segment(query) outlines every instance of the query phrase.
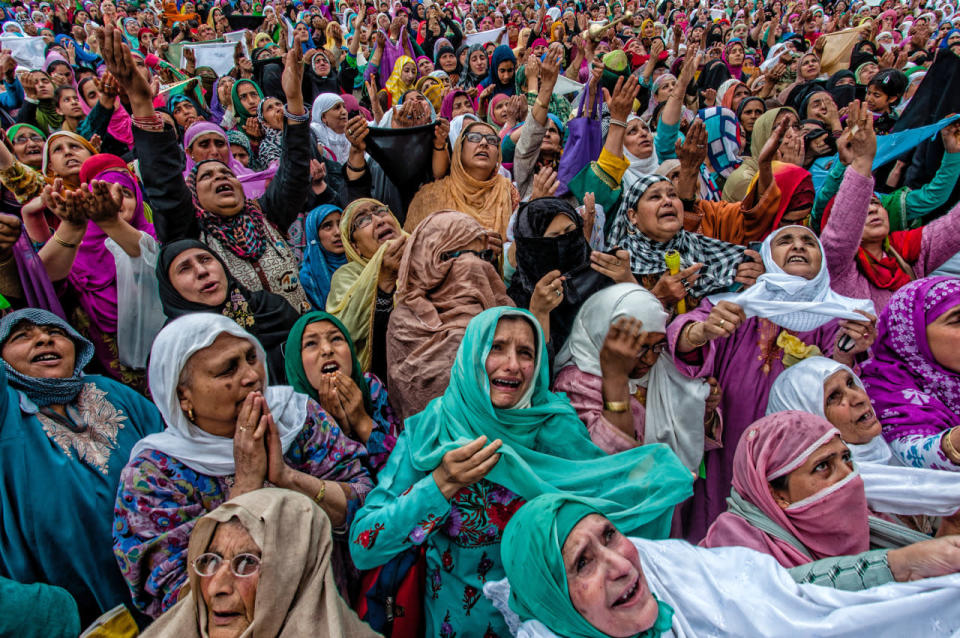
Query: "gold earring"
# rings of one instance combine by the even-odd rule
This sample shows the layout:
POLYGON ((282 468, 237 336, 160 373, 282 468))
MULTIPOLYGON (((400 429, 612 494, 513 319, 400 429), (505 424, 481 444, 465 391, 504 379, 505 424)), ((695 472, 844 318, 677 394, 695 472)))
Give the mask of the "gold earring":
POLYGON ((634 224, 630 224, 627 228, 627 231, 626 231, 628 235, 634 235, 637 233, 637 229, 632 225, 634 224))
POLYGON ((188 419, 189 421, 194 422, 195 418, 194 419, 194 414, 192 408, 189 408, 187 413, 188 419))

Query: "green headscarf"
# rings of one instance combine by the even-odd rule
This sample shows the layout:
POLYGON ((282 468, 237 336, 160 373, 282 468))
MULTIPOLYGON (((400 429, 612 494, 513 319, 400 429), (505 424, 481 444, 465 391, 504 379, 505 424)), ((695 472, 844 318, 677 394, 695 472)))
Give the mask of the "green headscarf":
POLYGON ((368 415, 373 414, 373 409, 369 386, 363 374, 363 370, 357 357, 353 342, 348 331, 340 321, 329 313, 318 311, 312 311, 299 318, 290 331, 284 350, 286 376, 289 384, 298 392, 306 394, 316 401, 320 401, 317 390, 310 385, 303 366, 302 355, 302 340, 304 331, 309 324, 321 321, 329 321, 344 335, 350 350, 352 367, 351 377, 362 392, 365 409, 368 415))
POLYGON ((231 90, 231 99, 234 107, 234 111, 241 124, 245 123, 248 118, 256 117, 256 113, 249 112, 243 105, 239 97, 238 89, 242 84, 247 83, 253 86, 262 101, 264 96, 261 89, 255 81, 248 79, 241 79, 235 82, 231 90))
MULTIPOLYGON (((38 99, 36 106, 36 110, 35 119, 41 130, 45 131, 44 137, 61 128, 65 119, 61 114, 57 112, 57 104, 56 97, 46 99, 38 99)), ((34 71, 45 75, 52 83, 52 79, 49 74, 41 71, 34 71)))
MULTIPOLYGON (((501 545, 501 556, 507 576, 511 583, 510 608, 523 620, 537 619, 558 635, 568 638, 608 638, 606 634, 594 627, 576 610, 571 601, 562 553, 563 544, 577 523, 589 514, 600 513, 581 499, 561 493, 539 496, 523 505, 506 525, 501 545)), ((644 638, 657 637, 671 628, 674 611, 667 603, 658 600, 658 616, 652 627, 637 636, 644 638)))
POLYGON ((600 81, 601 86, 607 88, 609 92, 613 93, 619 78, 629 78, 631 71, 630 66, 625 52, 621 49, 608 52, 603 56, 602 60, 604 67, 600 81))
POLYGON ((566 396, 549 391, 548 357, 542 331, 530 311, 500 306, 486 310, 470 320, 458 350, 445 394, 431 401, 424 411, 406 420, 414 467, 427 473, 439 466, 444 454, 483 435, 503 442, 500 459, 485 478, 509 489, 528 500, 545 493, 562 492, 580 496, 628 534, 661 539, 668 535, 674 506, 691 496, 693 477, 670 448, 661 444, 645 445, 610 456, 591 442, 587 431, 566 396), (485 364, 499 320, 505 317, 522 317, 534 328, 539 362, 530 390, 520 403, 530 402, 527 408, 494 409, 485 364))
POLYGON ((20 129, 25 128, 32 130, 45 140, 47 136, 45 133, 35 126, 25 123, 17 123, 7 129, 7 138, 12 143, 17 133, 20 129))

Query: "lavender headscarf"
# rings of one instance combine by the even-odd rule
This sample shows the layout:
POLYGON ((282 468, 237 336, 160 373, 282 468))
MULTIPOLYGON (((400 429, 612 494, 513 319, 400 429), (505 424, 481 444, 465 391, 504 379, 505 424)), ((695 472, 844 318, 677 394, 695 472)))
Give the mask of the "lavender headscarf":
MULTIPOLYGON (((230 143, 226 134, 220 126, 207 121, 198 121, 191 125, 184 134, 184 150, 189 149, 194 139, 203 134, 212 133, 219 135, 227 142, 228 166, 241 183, 246 197, 250 199, 256 199, 264 194, 266 187, 266 182, 274 176, 277 169, 276 164, 260 172, 255 172, 246 167, 234 158, 229 147, 230 143)), ((188 150, 186 154, 186 166, 183 176, 185 180, 188 178, 195 164, 188 150)))
POLYGON ((960 424, 960 374, 942 367, 934 358, 927 341, 926 328, 945 312, 960 304, 960 279, 948 277, 929 277, 909 283, 898 290, 880 316, 877 340, 873 347, 874 357, 864 365, 861 377, 871 398, 874 409, 883 424, 883 435, 888 442, 909 435, 934 435, 960 424))

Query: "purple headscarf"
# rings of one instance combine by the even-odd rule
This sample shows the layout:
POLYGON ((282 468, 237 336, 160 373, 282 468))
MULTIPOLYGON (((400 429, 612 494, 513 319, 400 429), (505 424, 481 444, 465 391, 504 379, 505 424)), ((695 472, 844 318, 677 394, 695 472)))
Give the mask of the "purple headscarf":
MULTIPOLYGON (((466 96, 473 101, 473 98, 470 98, 469 94, 466 90, 460 89, 454 89, 445 96, 442 102, 440 112, 440 117, 450 120, 453 116, 453 108, 454 100, 459 96, 466 96)), ((473 108, 476 108, 475 103, 473 108)))
POLYGON ((877 340, 873 347, 873 358, 864 364, 861 378, 871 398, 875 412, 883 424, 883 435, 888 442, 909 435, 935 435, 960 424, 960 375, 941 366, 933 357, 926 337, 926 328, 945 312, 960 304, 960 279, 949 277, 928 277, 909 283, 898 290, 880 316, 877 340))
POLYGON ((227 142, 228 166, 241 183, 246 197, 250 199, 255 199, 263 195, 269 180, 273 178, 277 169, 276 165, 272 165, 263 171, 255 172, 246 167, 233 157, 226 134, 220 126, 206 121, 197 121, 188 128, 184 135, 184 146, 186 158, 186 168, 183 174, 185 181, 189 176, 195 164, 188 150, 194 139, 203 134, 212 133, 219 135, 223 140, 227 142))

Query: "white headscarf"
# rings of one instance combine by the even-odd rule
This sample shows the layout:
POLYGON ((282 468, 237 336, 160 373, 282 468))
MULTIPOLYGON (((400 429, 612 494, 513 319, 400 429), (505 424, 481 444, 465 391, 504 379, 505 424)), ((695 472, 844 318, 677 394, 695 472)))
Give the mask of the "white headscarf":
MULTIPOLYGON (((644 576, 652 593, 674 610, 671 629, 661 638, 675 638, 763 636, 767 638, 787 638, 800 635, 834 638, 846 636, 872 636, 877 638, 907 636, 950 636, 960 629, 960 606, 955 604, 960 591, 960 573, 903 583, 894 582, 860 591, 848 591, 812 584, 799 584, 772 556, 744 547, 701 548, 681 540, 652 540, 629 538, 637 550, 644 576)), ((511 633, 519 638, 558 638, 540 620, 528 620, 520 624, 518 615, 509 608, 510 582, 505 578, 484 584, 483 593, 503 615, 511 633)))
POLYGON ((351 145, 345 134, 338 134, 323 122, 322 115, 338 104, 345 103, 341 96, 331 93, 325 93, 317 96, 313 103, 311 113, 312 122, 310 126, 317 143, 321 144, 328 149, 335 155, 334 160, 341 164, 346 164, 350 151, 351 145))
MULTIPOLYGON (((630 153, 624 144, 623 150, 624 156, 630 163, 630 165, 623 177, 624 191, 628 190, 630 186, 643 176, 653 174, 657 171, 660 163, 655 147, 653 148, 649 157, 645 158, 640 158, 630 153)), ((644 126, 647 126, 639 116, 632 114, 627 118, 628 127, 631 121, 638 120, 642 122, 644 126)))
MULTIPOLYGON (((131 453, 131 460, 144 450, 156 450, 176 459, 199 473, 209 476, 227 476, 235 473, 233 439, 208 433, 190 422, 181 408, 177 390, 183 368, 192 355, 210 346, 220 334, 225 333, 245 339, 255 345, 260 360, 265 362, 266 356, 262 346, 257 340, 228 317, 212 313, 191 313, 176 319, 162 329, 153 343, 149 368, 149 385, 152 397, 167 425, 165 432, 150 435, 137 442, 131 453)), ((306 417, 308 396, 298 393, 288 386, 267 387, 262 391, 278 427, 283 451, 287 451, 303 428, 306 417)))
MULTIPOLYGON (((908 515, 921 514, 933 516, 948 516, 960 510, 960 484, 953 473, 923 468, 904 467, 898 464, 885 440, 879 434, 866 444, 847 444, 863 478, 867 502, 874 511, 908 515)), ((825 418, 824 385, 827 379, 838 371, 847 371, 859 387, 866 391, 860 379, 849 367, 825 357, 809 357, 789 367, 777 377, 770 389, 766 415, 788 410, 800 410, 825 418)))
MULTIPOLYGON (((690 379, 679 372, 669 355, 661 354, 649 373, 638 379, 629 379, 630 392, 635 393, 639 387, 647 387, 644 443, 665 443, 679 456, 684 465, 693 470, 699 466, 703 453, 705 400, 710 390, 709 385, 701 379, 690 379)), ((601 376, 600 352, 610 326, 623 316, 639 319, 645 332, 665 332, 669 316, 655 296, 640 285, 629 283, 619 283, 599 291, 585 301, 575 318, 569 337, 556 358, 554 368, 556 372, 567 366, 574 365, 580 370, 595 376, 601 376)))
POLYGON ((758 316, 766 318, 775 324, 790 330, 801 332, 811 331, 824 325, 834 318, 863 321, 865 317, 853 311, 861 310, 874 314, 875 310, 871 300, 845 297, 832 291, 825 253, 821 242, 812 232, 802 226, 787 226, 774 231, 765 240, 760 251, 766 271, 753 286, 740 293, 724 293, 709 296, 709 300, 715 305, 722 300, 730 301, 740 306, 748 317, 758 316), (815 237, 821 253, 821 264, 818 274, 812 279, 787 274, 773 259, 771 245, 777 235, 787 229, 803 229, 815 237))

